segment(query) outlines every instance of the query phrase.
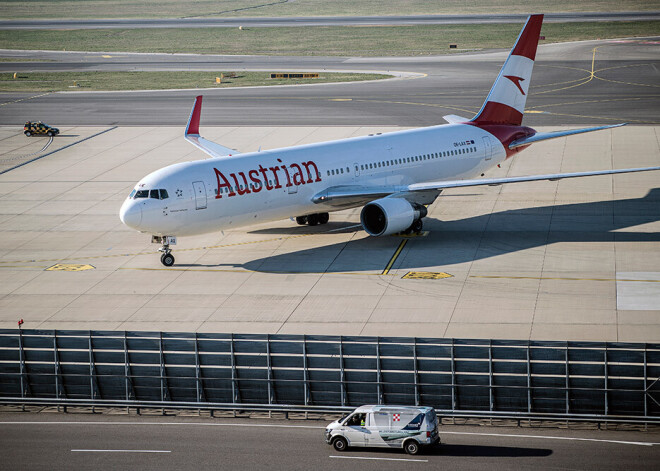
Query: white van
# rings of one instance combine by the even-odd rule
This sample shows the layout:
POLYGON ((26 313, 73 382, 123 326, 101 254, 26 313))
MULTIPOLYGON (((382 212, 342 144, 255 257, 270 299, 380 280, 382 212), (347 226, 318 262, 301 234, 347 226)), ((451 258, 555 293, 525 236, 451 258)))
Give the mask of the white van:
POLYGON ((403 448, 408 454, 417 454, 422 446, 436 445, 440 443, 438 432, 438 420, 434 409, 429 407, 365 405, 358 408, 351 413, 328 425, 325 431, 325 439, 327 444, 332 444, 337 451, 344 451, 348 446, 365 447, 386 447, 403 448))

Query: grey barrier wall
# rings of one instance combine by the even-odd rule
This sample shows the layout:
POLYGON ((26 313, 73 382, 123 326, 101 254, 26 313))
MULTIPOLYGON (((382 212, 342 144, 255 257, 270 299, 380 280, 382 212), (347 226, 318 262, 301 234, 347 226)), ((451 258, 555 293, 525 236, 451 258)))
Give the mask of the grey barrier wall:
POLYGON ((660 417, 660 344, 486 340, 323 336, 94 331, 0 330, 0 398, 39 398, 253 404, 282 404, 312 406, 356 406, 369 403, 385 404, 428 405, 442 410, 615 415, 649 417, 660 417))

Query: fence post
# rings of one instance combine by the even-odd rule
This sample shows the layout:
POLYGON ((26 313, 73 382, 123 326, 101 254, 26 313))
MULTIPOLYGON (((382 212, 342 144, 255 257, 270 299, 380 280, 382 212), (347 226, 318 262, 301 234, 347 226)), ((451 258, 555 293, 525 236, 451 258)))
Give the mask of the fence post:
POLYGON ((565 352, 565 413, 569 415, 570 408, 570 404, 569 389, 570 385, 569 378, 569 345, 566 341, 565 352))
POLYGON ((237 382, 236 365, 234 347, 234 338, 232 333, 230 337, 230 346, 231 364, 232 374, 231 378, 232 382, 232 400, 234 404, 240 402, 240 394, 237 382))
POLYGON ((530 343, 528 340, 527 351, 526 350, 527 358, 527 397, 528 401, 527 408, 527 412, 531 414, 532 406, 531 381, 531 366, 530 343))
POLYGON ((347 399, 345 387, 345 376, 343 356, 343 336, 340 336, 340 341, 339 345, 340 349, 340 383, 341 405, 342 407, 346 405, 347 399))
MULTIPOLYGON (((89 367, 90 375, 90 399, 95 400, 97 396, 101 396, 100 391, 97 384, 96 377, 95 365, 93 348, 92 339, 92 332, 90 329, 88 336, 89 351, 89 355, 90 369, 89 367)), ((94 406, 92 406, 92 413, 96 412, 94 406)))
POLYGON ((606 342, 604 352, 604 391, 604 414, 607 416, 609 412, 608 395, 608 367, 607 346, 606 342))
MULTIPOLYGON (((643 371, 644 377, 644 396, 643 394, 644 402, 644 416, 647 417, 648 415, 648 389, 647 380, 648 376, 647 367, 647 344, 644 344, 644 367, 643 371)), ((645 424, 646 429, 647 424, 645 424)))
POLYGON ((455 368, 455 360, 454 341, 454 337, 451 340, 451 374, 452 382, 451 386, 452 396, 452 411, 456 410, 457 399, 456 394, 455 368))
POLYGON ((417 359, 416 336, 413 340, 413 345, 414 377, 415 399, 415 406, 419 406, 421 402, 420 396, 419 385, 418 363, 417 359))
MULTIPOLYGON (((59 359, 58 347, 57 342, 57 332, 55 329, 53 332, 53 349, 54 361, 55 377, 56 399, 60 399, 60 396, 66 396, 63 385, 63 381, 59 359)), ((58 410, 59 412, 59 405, 58 410)))
MULTIPOLYGON (((267 375, 268 397, 268 404, 273 404, 275 401, 273 379, 273 374, 271 361, 270 344, 270 334, 266 334, 266 343, 267 365, 267 375)), ((271 414, 269 410, 269 418, 271 414)))
MULTIPOLYGON (((492 347, 492 340, 489 340, 489 398, 489 409, 492 413, 494 406, 493 382, 493 370, 492 347)), ((491 425, 492 423, 492 417, 491 419, 491 425)))
POLYGON ((195 337, 194 341, 195 345, 195 356, 196 366, 195 370, 196 378, 196 390, 197 402, 201 402, 205 401, 205 395, 204 388, 201 375, 201 371, 199 351, 198 344, 198 335, 195 331, 195 337))
MULTIPOLYGON (((19 329, 19 346, 20 368, 21 393, 21 397, 24 398, 31 395, 30 392, 29 381, 27 377, 27 371, 23 341, 22 329, 19 329)), ((25 410, 25 406, 23 403, 23 410, 25 410)))
POLYGON ((378 404, 380 405, 384 403, 383 399, 382 382, 380 355, 380 341, 378 336, 377 338, 376 350, 377 372, 377 386, 378 404))
MULTIPOLYGON (((303 353, 303 368, 304 390, 304 405, 308 406, 310 402, 309 377, 308 366, 307 362, 306 341, 306 335, 303 335, 303 341, 302 345, 303 353)), ((305 411, 305 418, 308 418, 308 413, 309 412, 305 411)))

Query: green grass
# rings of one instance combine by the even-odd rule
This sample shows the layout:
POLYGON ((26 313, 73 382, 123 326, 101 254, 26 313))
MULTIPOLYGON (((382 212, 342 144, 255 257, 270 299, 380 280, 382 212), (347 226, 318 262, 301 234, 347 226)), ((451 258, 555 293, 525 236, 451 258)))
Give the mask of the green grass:
POLYGON ((499 0, 292 0, 194 0, 187 1, 175 0, 50 0, 41 2, 27 1, 0 1, 0 10, 4 19, 32 19, 55 18, 71 19, 86 18, 147 18, 188 17, 303 16, 389 15, 507 13, 526 13, 612 11, 641 11, 660 10, 660 0, 545 0, 510 0, 506 2, 499 0))
POLYGON ((216 77, 221 77, 221 72, 196 72, 57 72, 17 73, 17 79, 13 79, 13 73, 0 73, 0 91, 32 91, 37 92, 83 90, 121 90, 218 88, 294 84, 340 82, 383 79, 391 76, 374 74, 322 73, 318 79, 270 79, 266 72, 237 72, 233 78, 231 72, 225 72, 221 84, 215 84, 216 77))
MULTIPOLYGON (((489 24, 485 25, 436 25, 401 27, 307 27, 285 28, 253 28, 244 30, 220 28, 198 29, 129 29, 52 31, 48 30, 26 31, 0 31, 0 48, 15 49, 29 49, 172 53, 299 55, 380 56, 405 56, 450 53, 449 44, 457 44, 459 49, 510 48, 522 27, 518 24, 489 24)), ((546 42, 556 42, 602 38, 657 35, 660 30, 660 21, 643 22, 620 22, 550 23, 544 24, 542 34, 546 36, 546 42)))

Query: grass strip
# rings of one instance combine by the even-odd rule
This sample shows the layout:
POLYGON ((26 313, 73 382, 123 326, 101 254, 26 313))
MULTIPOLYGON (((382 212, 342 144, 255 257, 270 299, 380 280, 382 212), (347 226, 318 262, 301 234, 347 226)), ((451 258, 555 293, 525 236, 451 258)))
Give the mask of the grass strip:
POLYGON ((31 91, 35 92, 84 90, 88 91, 186 89, 284 85, 374 80, 392 77, 388 75, 337 73, 321 73, 318 79, 270 79, 270 74, 265 72, 201 72, 170 71, 166 72, 50 72, 18 73, 15 80, 12 73, 0 73, 0 91, 9 92, 31 91), (216 77, 221 78, 221 84, 216 83, 216 77))
POLYGON ((379 0, 250 0, 193 0, 184 2, 177 0, 56 0, 42 2, 11 0, 0 2, 0 9, 5 19, 32 19, 55 18, 73 19, 90 18, 133 18, 226 17, 259 16, 263 17, 375 15, 479 14, 568 12, 621 11, 639 11, 660 10, 660 2, 656 0, 511 0, 505 2, 490 0, 389 0, 385 1, 379 0))
MULTIPOLYGON (((0 31, 0 48, 108 52, 189 53, 238 55, 253 54, 315 56, 321 55, 344 56, 405 56, 442 54, 458 51, 494 48, 510 48, 522 26, 518 24, 486 24, 482 25, 436 25, 385 27, 312 27, 229 29, 225 28, 181 29, 131 29, 54 31, 48 30, 32 30, 0 31), (457 44, 457 49, 450 49, 449 44, 457 44)), ((579 40, 658 35, 660 21, 643 22, 616 22, 548 23, 543 25, 542 35, 546 37, 545 42, 561 42, 579 40)))

